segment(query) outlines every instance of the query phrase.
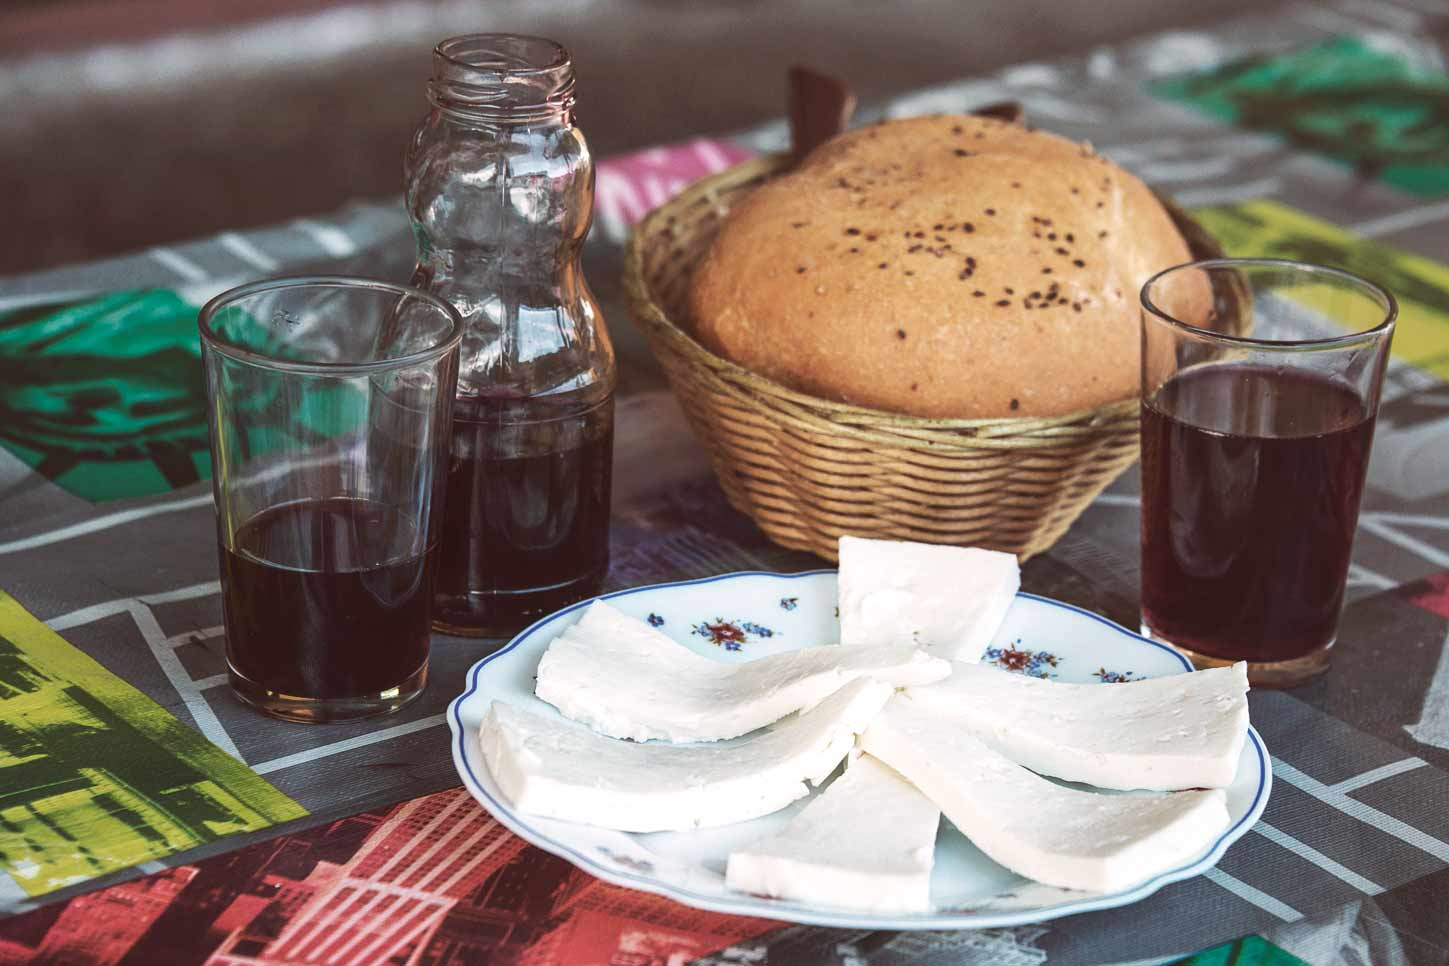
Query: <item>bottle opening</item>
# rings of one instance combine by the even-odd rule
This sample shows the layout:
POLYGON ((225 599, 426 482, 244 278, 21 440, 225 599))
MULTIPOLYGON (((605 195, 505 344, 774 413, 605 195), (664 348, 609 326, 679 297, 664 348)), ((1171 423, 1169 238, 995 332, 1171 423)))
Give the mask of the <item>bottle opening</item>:
POLYGON ((488 120, 521 121, 551 117, 569 111, 573 107, 575 78, 570 55, 562 45, 545 38, 514 34, 475 34, 449 38, 434 49, 434 69, 429 88, 430 101, 442 109, 488 120))

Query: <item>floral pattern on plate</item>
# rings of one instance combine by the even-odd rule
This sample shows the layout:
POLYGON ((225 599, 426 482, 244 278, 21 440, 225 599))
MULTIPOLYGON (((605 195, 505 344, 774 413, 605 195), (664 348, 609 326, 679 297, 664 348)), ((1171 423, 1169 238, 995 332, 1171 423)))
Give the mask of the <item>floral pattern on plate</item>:
POLYGON ((728 651, 741 651, 744 644, 757 640, 772 638, 777 636, 779 632, 758 623, 742 620, 729 621, 717 616, 713 621, 702 621, 692 626, 692 633, 728 651))
POLYGON ((1056 678, 1056 670, 1063 659, 1054 653, 1043 650, 1034 651, 1020 647, 1022 641, 1018 638, 1013 644, 1005 647, 989 646, 983 655, 983 662, 992 664, 1006 671, 1042 678, 1056 678))

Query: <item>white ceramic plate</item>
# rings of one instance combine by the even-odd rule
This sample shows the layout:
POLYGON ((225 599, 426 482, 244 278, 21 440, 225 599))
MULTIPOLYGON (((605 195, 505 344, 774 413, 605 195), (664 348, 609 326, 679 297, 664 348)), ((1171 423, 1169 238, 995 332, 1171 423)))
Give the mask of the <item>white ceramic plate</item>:
MULTIPOLYGON (((777 830, 806 800, 773 815, 735 825, 690 832, 631 834, 516 812, 501 794, 482 757, 475 734, 494 698, 553 715, 558 712, 533 694, 535 669, 549 641, 580 617, 585 601, 540 621, 470 669, 467 690, 449 706, 454 761, 465 787, 501 822, 528 841, 607 881, 667 896, 685 904, 714 911, 847 928, 902 930, 993 927, 1028 923, 1136 902, 1168 884, 1206 872, 1257 819, 1266 805, 1271 781, 1268 753, 1256 732, 1250 730, 1236 779, 1227 792, 1232 825, 1197 859, 1129 890, 1106 894, 1068 891, 1031 882, 994 863, 944 820, 938 841, 930 914, 878 915, 743 894, 726 888, 723 875, 728 851, 777 830)), ((682 645, 719 661, 737 662, 838 640, 835 571, 817 571, 794 575, 750 572, 622 591, 607 597, 622 612, 649 621, 682 645)), ((1191 670, 1189 662, 1177 652, 1076 607, 1024 593, 1016 598, 984 661, 1066 682, 1097 682, 1168 675, 1191 670)))

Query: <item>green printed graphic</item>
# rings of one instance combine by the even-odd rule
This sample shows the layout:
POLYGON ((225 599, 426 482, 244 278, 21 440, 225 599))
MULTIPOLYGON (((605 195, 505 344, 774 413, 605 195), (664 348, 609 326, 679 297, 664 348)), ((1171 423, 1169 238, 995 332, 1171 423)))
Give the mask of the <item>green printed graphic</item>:
MULTIPOLYGON (((0 313, 0 444, 48 479, 84 499, 100 501, 159 494, 211 477, 204 376, 196 321, 198 308, 170 289, 117 292, 87 300, 0 313)), ((366 424, 369 401, 366 379, 340 379, 299 385, 266 378, 233 390, 234 401, 254 415, 242 448, 248 457, 281 448, 314 446, 366 424), (277 422, 277 411, 288 413, 289 420, 277 422)), ((262 342, 252 348, 279 355, 277 346, 262 342)), ((237 328, 264 339, 266 327, 237 328)))
POLYGON ((196 324, 197 308, 169 289, 120 292, 78 302, 46 305, 0 313, 0 444, 63 488, 88 500, 110 500, 164 492, 209 477, 204 380, 196 324))
POLYGON ((1391 291, 1399 302, 1400 315, 1393 341, 1393 356, 1449 380, 1449 267, 1427 258, 1363 238, 1289 206, 1267 199, 1199 209, 1193 214, 1214 234, 1230 255, 1295 259, 1345 269, 1376 282, 1391 291))
POLYGON ((1210 115, 1239 126, 1278 134, 1294 145, 1344 162, 1367 176, 1378 177, 1401 190, 1424 197, 1449 194, 1449 77, 1437 68, 1416 63, 1398 53, 1353 37, 1339 37, 1307 48, 1281 54, 1250 56, 1203 71, 1156 81, 1150 86, 1154 94, 1186 103, 1210 115))
POLYGON ((28 894, 37 895, 234 834, 260 829, 308 814, 300 805, 35 619, 11 597, 0 591, 0 865, 28 894))
POLYGON ((1179 961, 1175 966, 1308 966, 1303 960, 1287 952, 1270 942, 1258 936, 1249 936, 1204 951, 1179 961))

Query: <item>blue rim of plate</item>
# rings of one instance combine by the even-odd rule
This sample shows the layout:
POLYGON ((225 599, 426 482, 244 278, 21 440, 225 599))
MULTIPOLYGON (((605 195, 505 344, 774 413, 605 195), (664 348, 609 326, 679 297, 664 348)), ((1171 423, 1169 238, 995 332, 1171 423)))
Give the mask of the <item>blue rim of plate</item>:
MULTIPOLYGON (((610 883, 667 897, 692 907, 708 911, 830 927, 907 930, 1004 927, 1037 923, 1080 913, 1120 907, 1140 901, 1169 884, 1195 877, 1215 867, 1228 848, 1256 822, 1265 808, 1273 779, 1266 747, 1251 724, 1247 733, 1258 759, 1258 784, 1253 800, 1244 816, 1222 833, 1203 857, 1152 878, 1132 889, 1042 908, 995 912, 991 910, 933 913, 910 917, 890 917, 795 904, 774 906, 774 900, 746 895, 737 900, 694 892, 639 874, 611 868, 529 826, 516 812, 486 791, 467 760, 465 743, 469 734, 461 720, 461 706, 476 692, 483 667, 526 642, 540 627, 593 602, 679 586, 691 586, 751 576, 792 579, 838 573, 830 568, 788 574, 766 571, 740 571, 709 577, 660 583, 616 591, 580 601, 536 621, 501 648, 477 661, 468 672, 468 688, 449 704, 448 717, 455 766, 471 794, 482 802, 495 819, 529 842, 610 883)), ((1175 648, 1133 632, 1104 617, 1071 604, 1027 592, 1018 592, 1017 596, 1080 614, 1132 639, 1167 652, 1180 661, 1188 672, 1194 669, 1189 659, 1175 648)))

